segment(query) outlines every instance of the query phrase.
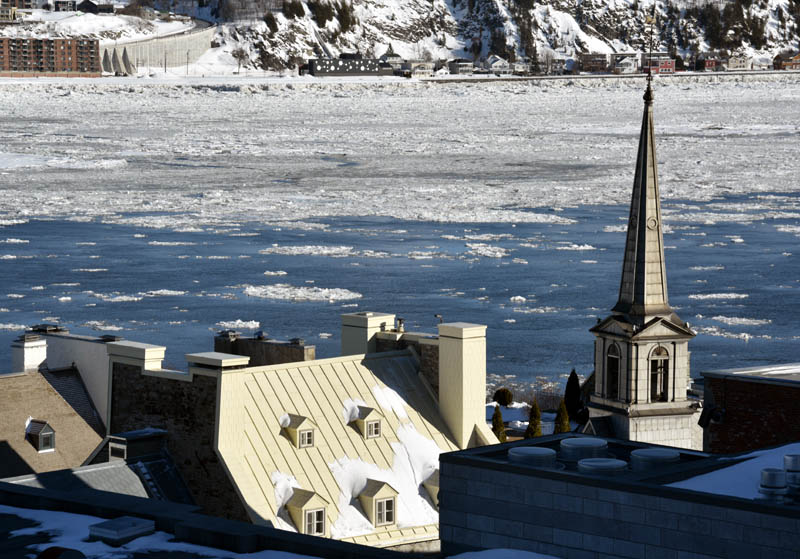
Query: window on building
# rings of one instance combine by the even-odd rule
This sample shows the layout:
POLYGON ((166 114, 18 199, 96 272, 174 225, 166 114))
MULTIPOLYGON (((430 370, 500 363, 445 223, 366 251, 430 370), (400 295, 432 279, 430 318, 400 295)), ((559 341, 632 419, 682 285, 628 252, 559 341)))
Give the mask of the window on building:
POLYGON ((375 438, 380 437, 381 433, 381 427, 380 420, 371 421, 367 422, 367 438, 375 438))
POLYGON ((40 443, 39 450, 41 451, 50 450, 54 449, 54 434, 50 433, 40 435, 40 443))
POLYGON ((304 430, 299 432, 299 446, 302 448, 309 447, 313 447, 314 443, 314 435, 313 430, 304 430))
POLYGON ((650 362, 650 373, 651 377, 650 388, 650 392, 651 401, 668 401, 668 383, 669 361, 669 354, 665 347, 657 347, 651 355, 650 362))
POLYGON ((395 499, 393 498, 387 498, 387 499, 376 500, 376 526, 386 525, 394 523, 395 499))
POLYGON ((619 347, 615 344, 613 344, 608 348, 606 360, 606 391, 607 389, 606 398, 619 399, 619 384, 620 362, 620 352, 619 347))
POLYGON ((321 536, 325 535, 325 509, 317 509, 315 510, 310 510, 305 512, 305 534, 310 535, 321 536))

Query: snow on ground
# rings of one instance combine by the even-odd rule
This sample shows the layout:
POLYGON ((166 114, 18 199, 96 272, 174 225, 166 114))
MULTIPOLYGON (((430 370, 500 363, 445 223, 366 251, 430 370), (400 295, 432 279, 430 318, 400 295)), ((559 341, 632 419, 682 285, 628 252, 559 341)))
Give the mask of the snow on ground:
POLYGON ((50 534, 50 540, 45 543, 32 545, 28 549, 41 551, 52 546, 58 546, 78 550, 85 554, 88 559, 122 559, 129 556, 130 552, 166 552, 172 554, 191 553, 211 557, 238 559, 294 559, 308 556, 276 551, 264 551, 247 554, 240 554, 192 544, 170 541, 174 536, 163 532, 156 532, 152 535, 141 537, 119 547, 112 547, 99 541, 93 542, 84 541, 88 536, 89 526, 106 521, 107 519, 90 516, 53 511, 30 509, 0 505, 0 514, 9 514, 41 523, 35 527, 16 530, 10 534, 11 538, 35 534, 45 531, 50 534))
POLYGON ((52 12, 44 10, 32 10, 30 14, 25 16, 21 24, 4 26, 3 35, 13 37, 63 37, 84 36, 98 38, 102 41, 114 41, 127 42, 180 33, 192 29, 195 25, 187 18, 179 17, 168 20, 157 19, 153 21, 130 16, 111 14, 93 14, 78 12, 52 12))
POLYGON ((734 465, 667 485, 671 487, 728 496, 738 497, 746 499, 756 499, 762 496, 758 493, 762 468, 773 468, 784 469, 783 456, 789 454, 800 454, 800 443, 795 443, 775 448, 758 451, 746 455, 749 459, 734 465))

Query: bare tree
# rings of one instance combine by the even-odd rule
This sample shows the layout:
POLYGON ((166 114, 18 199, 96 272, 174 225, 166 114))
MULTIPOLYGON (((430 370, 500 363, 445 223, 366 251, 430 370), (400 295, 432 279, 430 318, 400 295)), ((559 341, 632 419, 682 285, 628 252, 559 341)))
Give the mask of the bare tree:
POLYGON ((241 65, 249 60, 249 55, 247 51, 242 47, 238 47, 231 52, 231 54, 237 62, 238 66, 237 73, 239 73, 241 69, 241 65))
POLYGON ((540 63, 542 70, 546 75, 550 75, 553 70, 553 64, 554 60, 553 51, 549 49, 542 49, 540 57, 540 63))

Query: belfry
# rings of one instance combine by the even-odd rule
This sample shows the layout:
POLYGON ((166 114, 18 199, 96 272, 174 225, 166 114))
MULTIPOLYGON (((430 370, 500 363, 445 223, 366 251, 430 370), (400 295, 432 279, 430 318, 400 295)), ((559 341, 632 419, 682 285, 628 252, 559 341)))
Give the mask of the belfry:
POLYGON ((590 419, 583 432, 609 435, 619 438, 687 448, 702 449, 702 431, 697 424, 700 411, 687 400, 690 355, 687 343, 695 334, 685 322, 678 317, 669 304, 668 298, 653 117, 654 96, 649 75, 644 100, 644 107, 618 299, 610 315, 589 330, 595 335, 595 385, 589 401, 590 419))

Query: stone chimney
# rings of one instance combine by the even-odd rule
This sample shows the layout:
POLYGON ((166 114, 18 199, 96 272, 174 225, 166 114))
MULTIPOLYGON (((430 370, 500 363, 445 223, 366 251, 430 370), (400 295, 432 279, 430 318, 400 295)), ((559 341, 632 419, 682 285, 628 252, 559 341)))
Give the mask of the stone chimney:
POLYGON ((297 338, 287 341, 283 341, 270 339, 263 335, 251 337, 243 337, 236 332, 228 331, 219 332, 214 339, 214 352, 225 353, 250 357, 249 366, 263 366, 279 364, 315 360, 315 345, 307 345, 304 340, 297 338))
POLYGON ((27 333, 20 336, 13 341, 11 345, 12 351, 12 373, 38 370, 40 366, 46 362, 47 356, 47 341, 38 335, 30 333, 27 333))
POLYGON ((377 352, 377 342, 374 335, 378 332, 390 330, 394 327, 395 315, 375 312, 361 312, 341 315, 342 324, 341 355, 355 355, 377 352))
POLYGON ((459 322, 438 325, 439 339, 439 409, 460 449, 469 448, 476 425, 485 424, 486 362, 486 326, 459 322))

